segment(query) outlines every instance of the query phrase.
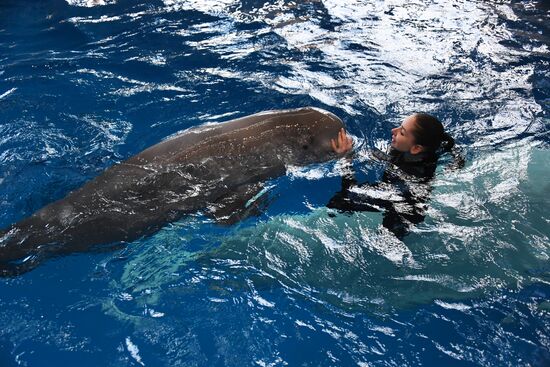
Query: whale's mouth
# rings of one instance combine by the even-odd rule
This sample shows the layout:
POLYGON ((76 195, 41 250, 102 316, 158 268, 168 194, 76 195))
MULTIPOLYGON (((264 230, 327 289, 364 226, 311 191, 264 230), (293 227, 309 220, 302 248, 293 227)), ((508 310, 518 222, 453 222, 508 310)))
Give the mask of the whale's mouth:
POLYGON ((303 166, 310 164, 321 163, 336 159, 339 157, 332 149, 331 144, 323 144, 323 146, 313 149, 310 147, 305 153, 303 158, 299 164, 303 166))

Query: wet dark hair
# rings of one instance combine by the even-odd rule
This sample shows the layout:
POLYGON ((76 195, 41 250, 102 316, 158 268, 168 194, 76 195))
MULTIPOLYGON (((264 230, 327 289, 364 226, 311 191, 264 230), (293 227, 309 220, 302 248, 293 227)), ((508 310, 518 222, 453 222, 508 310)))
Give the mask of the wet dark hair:
POLYGON ((449 134, 445 132, 442 123, 435 117, 426 113, 414 113, 416 128, 411 131, 415 139, 415 143, 422 146, 430 152, 435 152, 441 148, 446 151, 450 151, 455 144, 454 140, 449 134))

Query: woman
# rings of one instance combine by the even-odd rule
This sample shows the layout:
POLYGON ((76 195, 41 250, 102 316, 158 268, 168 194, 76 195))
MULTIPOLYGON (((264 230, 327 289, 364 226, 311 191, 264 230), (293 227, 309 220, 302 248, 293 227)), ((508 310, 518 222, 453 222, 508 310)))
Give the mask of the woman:
MULTIPOLYGON (((381 182, 358 184, 352 173, 344 175, 342 182, 342 190, 331 199, 327 206, 344 212, 363 211, 383 211, 383 226, 393 232, 397 237, 402 238, 407 234, 411 226, 424 220, 427 201, 431 190, 430 182, 433 177, 439 156, 442 151, 451 151, 454 145, 454 139, 444 131, 443 124, 436 118, 426 113, 417 113, 405 118, 401 126, 391 130, 392 138, 388 154, 377 150, 372 153, 375 158, 387 163, 381 182)), ((352 151, 353 141, 342 128, 337 138, 331 141, 333 150, 340 155, 352 151)), ((455 155, 455 162, 460 166, 462 161, 455 155)))

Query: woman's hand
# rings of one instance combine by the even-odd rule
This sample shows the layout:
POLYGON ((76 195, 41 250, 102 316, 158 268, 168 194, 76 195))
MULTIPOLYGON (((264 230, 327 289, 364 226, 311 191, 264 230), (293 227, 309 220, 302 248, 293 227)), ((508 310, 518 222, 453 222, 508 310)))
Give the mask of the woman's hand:
POLYGON ((351 137, 347 136, 346 132, 344 128, 343 128, 339 131, 337 139, 331 139, 331 144, 334 152, 338 154, 343 154, 348 152, 352 149, 353 145, 353 141, 351 137))

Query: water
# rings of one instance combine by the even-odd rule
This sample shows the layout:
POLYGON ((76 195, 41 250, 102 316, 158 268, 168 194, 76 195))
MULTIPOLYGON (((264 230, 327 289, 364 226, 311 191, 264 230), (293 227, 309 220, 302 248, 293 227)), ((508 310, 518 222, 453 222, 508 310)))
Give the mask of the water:
POLYGON ((505 2, 459 1, 406 2, 396 1, 289 1, 263 2, 168 0, 151 2, 70 0, 23 2, 5 0, 0 3, 0 227, 7 226, 68 193, 112 165, 187 127, 248 115, 263 110, 314 105, 340 115, 357 141, 355 168, 360 181, 376 180, 384 169, 368 160, 368 149, 387 143, 390 129, 415 110, 435 113, 457 140, 467 161, 463 170, 446 170, 449 157, 444 157, 434 181, 426 219, 401 241, 382 227, 379 212, 331 216, 325 205, 340 186, 339 162, 289 170, 288 175, 268 183, 269 205, 265 211, 234 226, 220 226, 199 215, 188 217, 126 247, 56 258, 23 275, 0 280, 0 365, 5 366, 50 366, 60 364, 90 366, 283 366, 441 366, 545 366, 550 362, 549 173, 549 95, 548 4, 542 1, 505 2))

